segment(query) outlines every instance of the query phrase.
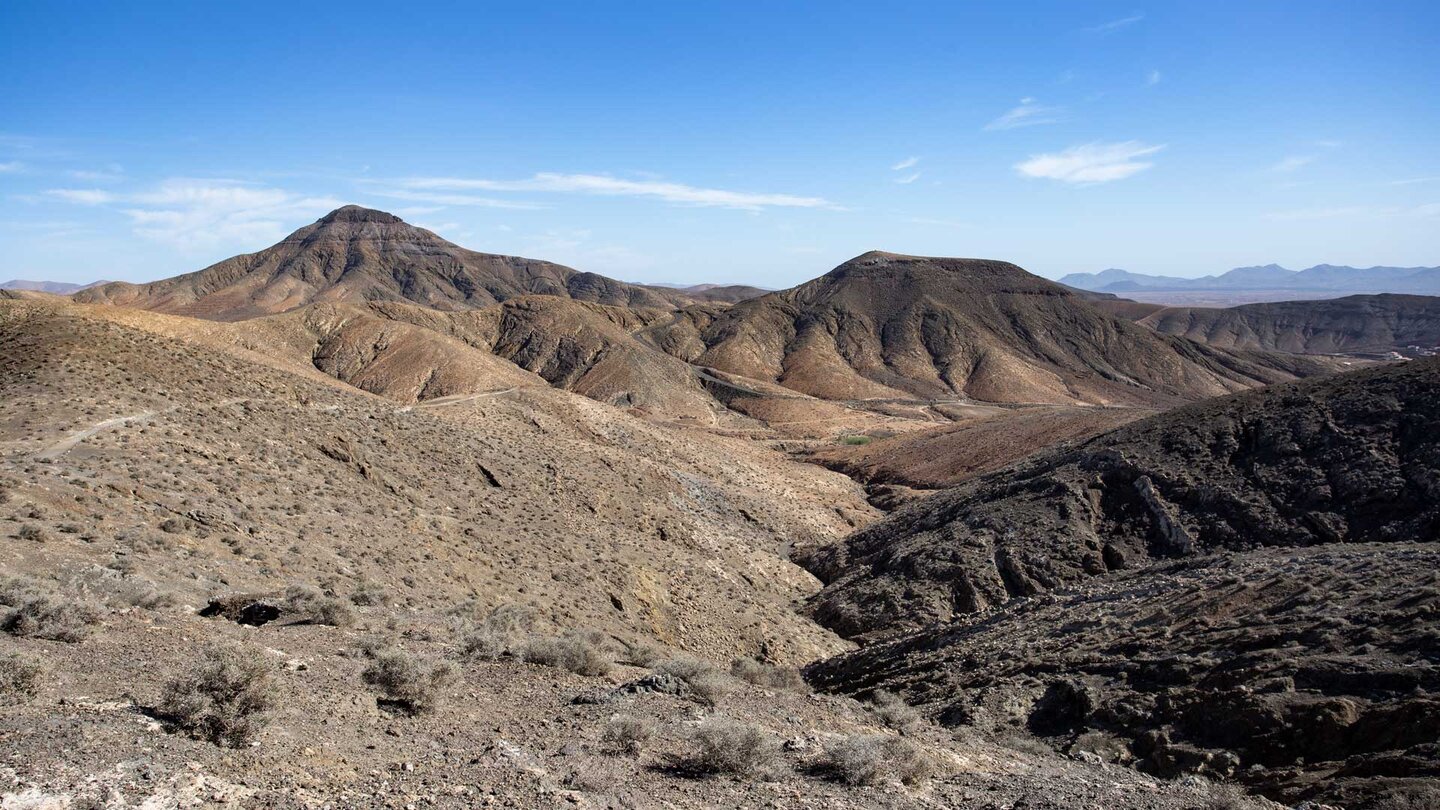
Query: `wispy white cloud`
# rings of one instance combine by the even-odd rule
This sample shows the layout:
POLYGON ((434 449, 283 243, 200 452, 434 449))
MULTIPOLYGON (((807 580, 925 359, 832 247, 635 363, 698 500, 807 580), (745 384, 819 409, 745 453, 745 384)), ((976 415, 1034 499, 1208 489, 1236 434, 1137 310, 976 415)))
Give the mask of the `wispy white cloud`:
POLYGON ((579 174, 539 173, 529 178, 517 180, 503 180, 442 177, 412 178, 399 181, 396 186, 416 191, 487 191, 510 192, 565 193, 605 196, 627 196, 656 199, 679 204, 752 210, 774 207, 824 208, 834 209, 839 207, 824 198, 774 193, 754 193, 699 187, 678 183, 653 180, 631 180, 603 175, 579 174))
POLYGON ((343 204, 340 200, 323 196, 308 196, 280 189, 232 180, 172 178, 146 190, 122 194, 95 189, 56 189, 45 192, 49 197, 80 205, 112 205, 130 219, 136 235, 183 250, 209 249, 223 246, 250 247, 259 242, 272 241, 283 236, 301 220, 318 216, 343 204))
POLYGON ((112 166, 102 170, 71 170, 65 173, 70 177, 87 182, 117 182, 125 178, 123 170, 118 166, 112 166))
POLYGON ((1073 184, 1090 184, 1108 182, 1126 178, 1152 167, 1153 163, 1141 159, 1162 151, 1165 145, 1148 145, 1134 140, 1116 143, 1093 143, 1074 146, 1059 152, 1034 155, 1014 167, 1022 176, 1050 179, 1073 184))
POLYGON ((118 197, 110 192, 98 189, 52 189, 44 192, 46 196, 70 203, 90 206, 103 204, 115 201, 118 197))
POLYGON ((1162 79, 1162 73, 1158 70, 1152 69, 1147 75, 1145 83, 1147 87, 1152 87, 1159 84, 1162 79))
POLYGON ((1415 177, 1390 181, 1384 184, 1390 186, 1401 186, 1414 185, 1433 182, 1440 181, 1440 177, 1415 177))
POLYGON ((914 172, 894 179, 894 182, 900 184, 910 184, 919 179, 923 174, 919 172, 914 172))
POLYGON ((1295 171, 1314 162, 1319 156, 1311 154, 1305 155, 1291 155, 1285 157, 1269 168, 1271 171, 1285 173, 1295 171))
POLYGON ((441 207, 448 206, 479 207, 515 210, 538 210, 546 207, 536 203, 503 200, 477 195, 458 193, 378 188, 367 192, 373 195, 387 198, 426 203, 441 207))
POLYGON ((1110 34, 1128 27, 1139 22, 1144 19, 1144 14, 1135 14, 1129 16, 1082 29, 1084 32, 1092 34, 1110 34))
POLYGON ((917 156, 913 156, 904 159, 890 167, 894 171, 902 171, 916 166, 922 160, 917 156))
POLYGON ((1027 97, 1020 100, 1018 105, 986 125, 984 129, 988 131, 1005 130, 1029 126, 1057 123, 1062 120, 1064 109, 1060 107, 1047 106, 1039 104, 1032 98, 1027 97))
POLYGON ((972 227, 970 223, 948 220, 931 218, 909 217, 906 221, 916 224, 948 228, 967 228, 972 227))
POLYGON ((7 162, 0 162, 0 174, 18 173, 23 171, 26 167, 24 163, 19 161, 11 161, 7 162))

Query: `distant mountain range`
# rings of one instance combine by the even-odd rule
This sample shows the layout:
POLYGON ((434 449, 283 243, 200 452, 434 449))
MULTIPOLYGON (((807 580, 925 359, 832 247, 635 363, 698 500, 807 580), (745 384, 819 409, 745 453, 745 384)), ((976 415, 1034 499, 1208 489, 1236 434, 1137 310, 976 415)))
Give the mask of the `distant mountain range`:
POLYGON ((16 279, 0 283, 0 290, 34 291, 62 295, 69 294, 98 285, 109 283, 103 280, 82 284, 63 282, 40 281, 16 279))
POLYGON ((1060 283, 1083 290, 1121 295, 1142 291, 1202 291, 1235 292, 1262 290, 1313 293, 1327 292, 1346 293, 1392 293, 1440 295, 1440 267, 1384 267, 1357 268, 1324 264, 1297 271, 1293 271, 1275 264, 1235 268, 1223 274, 1192 278, 1186 278, 1141 274, 1119 269, 1110 269, 1097 273, 1072 273, 1059 279, 1060 283))

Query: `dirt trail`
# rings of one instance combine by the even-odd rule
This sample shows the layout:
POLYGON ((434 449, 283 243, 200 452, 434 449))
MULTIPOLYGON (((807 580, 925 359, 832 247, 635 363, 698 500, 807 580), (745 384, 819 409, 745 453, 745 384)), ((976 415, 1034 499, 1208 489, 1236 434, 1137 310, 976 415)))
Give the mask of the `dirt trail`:
POLYGON ((507 389, 464 395, 454 395, 436 398, 401 408, 398 412, 407 412, 415 408, 429 408, 440 407, 458 404, 482 398, 504 395, 518 390, 518 385, 507 389))
POLYGON ((157 415, 160 411, 149 411, 138 414, 117 417, 99 422, 79 431, 75 432, 58 442, 46 448, 36 455, 37 460, 52 460, 62 455, 72 449, 84 440, 105 430, 133 422, 147 420, 157 415))

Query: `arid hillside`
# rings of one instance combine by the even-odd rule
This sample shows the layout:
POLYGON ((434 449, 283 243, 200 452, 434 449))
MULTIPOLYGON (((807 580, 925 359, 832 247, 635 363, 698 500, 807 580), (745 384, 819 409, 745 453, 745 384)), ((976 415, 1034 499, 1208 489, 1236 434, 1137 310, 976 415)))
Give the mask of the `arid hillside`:
POLYGON ((293 365, 216 349, 233 327, 215 323, 190 339, 173 337, 194 321, 132 312, 152 325, 122 325, 109 317, 116 309, 3 301, 0 322, 5 361, 3 409, 4 486, 12 532, 31 525, 47 542, 9 545, 5 570, 64 577, 122 562, 192 602, 230 590, 275 591, 297 582, 347 591, 365 580, 379 583, 403 603, 432 606, 438 602, 534 603, 558 624, 634 634, 721 657, 765 646, 798 662, 842 645, 795 615, 790 605, 819 587, 807 573, 786 561, 781 549, 820 542, 869 519, 872 513, 850 480, 739 440, 669 429, 545 385, 514 366, 488 391, 411 406, 372 396, 293 365))
POLYGON ((525 294, 545 294, 603 303, 642 306, 665 306, 690 300, 676 291, 632 285, 544 261, 472 252, 388 213, 348 205, 299 230, 276 245, 256 253, 237 256, 196 272, 148 284, 108 283, 76 293, 80 302, 105 303, 218 320, 237 320, 288 311, 314 302, 407 301, 442 310, 482 307, 525 294))
POLYGON ((874 518, 853 481, 748 441, 648 421, 563 390, 460 339, 350 305, 319 305, 272 318, 230 324, 56 299, 0 301, 0 640, 0 738, 6 741, 0 795, 7 806, 414 807, 953 807, 989 802, 1059 809, 1095 799, 1124 810, 1180 810, 1236 796, 1212 782, 1166 783, 1138 773, 1109 774, 1006 737, 959 739, 894 702, 811 695, 791 666, 850 647, 794 609, 820 584, 789 560, 874 518))
MULTIPOLYGON (((1251 304, 1222 309, 1194 307, 1154 307, 1148 312, 1132 307, 1136 322, 1165 334, 1176 335, 1223 349, 1262 350, 1309 354, 1382 354, 1415 346, 1431 350, 1440 345, 1440 297, 1386 294, 1350 296, 1338 299, 1251 304)), ((1105 308, 1117 306, 1107 302, 1105 308)))
POLYGON ((1154 560, 1221 549, 1243 550, 1262 545, 1303 546, 1332 542, 1435 541, 1440 532, 1440 359, 1428 359, 1273 387, 1180 408, 1107 432, 1082 444, 1035 455, 1022 464, 974 480, 906 508, 814 556, 809 567, 829 584, 814 604, 821 621, 847 635, 924 626, 1154 560))
POLYGON ((903 692, 945 725, 1027 729, 1073 755, 1125 764, 1162 775, 1201 773, 1238 780, 1286 803, 1312 799, 1356 809, 1427 806, 1440 760, 1433 731, 1440 716, 1440 595, 1435 570, 1440 521, 1440 360, 1430 359, 1289 384, 1184 407, 1116 429, 1075 447, 1060 447, 916 503, 807 558, 827 586, 810 605, 817 620, 841 634, 873 641, 863 650, 815 664, 809 671, 813 683, 858 696, 879 688, 903 692))
POLYGON ((927 258, 874 252, 855 258, 819 278, 792 289, 741 302, 726 310, 703 309, 648 329, 642 337, 691 363, 781 385, 815 397, 833 400, 880 398, 965 398, 987 402, 1068 404, 1169 405, 1329 370, 1330 366, 1282 355, 1228 353, 1154 333, 1091 307, 1081 296, 1002 261, 927 258))

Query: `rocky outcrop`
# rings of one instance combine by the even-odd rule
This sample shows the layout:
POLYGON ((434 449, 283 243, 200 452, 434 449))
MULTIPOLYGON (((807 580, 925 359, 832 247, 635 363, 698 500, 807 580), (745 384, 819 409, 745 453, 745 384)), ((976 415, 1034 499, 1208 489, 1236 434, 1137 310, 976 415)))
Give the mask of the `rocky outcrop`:
POLYGON ((838 544, 811 554, 806 563, 828 585, 810 606, 819 621, 851 637, 919 627, 999 605, 1014 597, 1069 586, 1120 567, 1207 550, 1349 542, 1435 541, 1440 530, 1440 359, 1429 359, 1272 388, 1181 408, 1119 428, 1074 447, 1057 449, 906 507, 838 544))

